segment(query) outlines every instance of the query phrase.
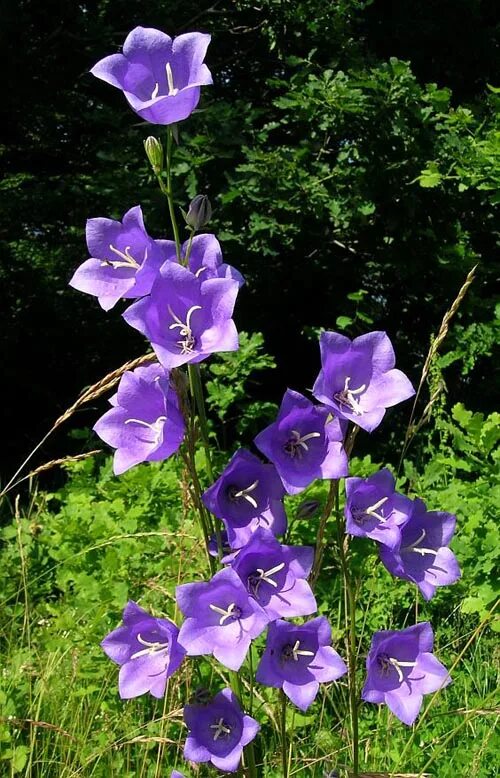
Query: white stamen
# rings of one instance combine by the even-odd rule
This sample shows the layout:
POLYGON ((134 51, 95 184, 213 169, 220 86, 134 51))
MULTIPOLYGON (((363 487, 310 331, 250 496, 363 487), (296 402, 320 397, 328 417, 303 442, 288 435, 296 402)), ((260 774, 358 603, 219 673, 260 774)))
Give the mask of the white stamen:
POLYGON ((258 479, 246 488, 234 493, 233 498, 239 498, 243 497, 245 499, 256 509, 258 506, 257 502, 250 494, 250 492, 254 491, 257 487, 259 483, 258 479))
POLYGON ((360 406, 359 402, 356 398, 356 395, 362 394, 366 389, 366 383, 355 389, 350 389, 349 384, 352 377, 348 376, 345 379, 344 389, 340 392, 337 392, 334 397, 340 404, 345 405, 352 410, 355 415, 362 415, 363 411, 360 406))
POLYGON ((134 423, 152 430, 155 436, 155 443, 157 443, 162 433, 163 425, 167 420, 167 416, 159 416, 154 423, 149 423, 143 420, 132 418, 125 420, 124 424, 134 423))
POLYGON ((110 265, 110 264, 114 267, 132 267, 136 269, 140 269, 140 265, 130 253, 130 246, 126 247, 124 252, 119 250, 111 244, 109 244, 109 249, 121 259, 121 261, 107 260, 104 261, 100 264, 106 265, 110 265))
POLYGON ((429 554, 435 556, 437 555, 438 551, 430 548, 420 547, 420 543, 424 540, 426 536, 426 532, 422 529, 421 533, 418 539, 412 544, 408 546, 403 547, 400 551, 408 551, 416 553, 422 555, 429 554))
POLYGON ((142 645, 147 647, 134 653, 130 658, 133 659, 139 658, 139 657, 156 653, 168 650, 168 642, 162 643, 158 641, 152 642, 145 640, 139 632, 137 635, 137 641, 142 645))
POLYGON ((225 725, 223 718, 220 718, 217 724, 210 725, 210 729, 214 730, 214 734, 213 738, 215 742, 221 735, 226 734, 231 734, 231 728, 225 725))
POLYGON ((216 605, 209 604, 209 608, 213 611, 221 615, 221 617, 219 621, 219 625, 222 626, 228 618, 238 618, 238 614, 234 612, 237 607, 235 603, 231 603, 226 610, 216 605))
POLYGON ((151 95, 151 98, 149 99, 154 99, 158 96, 159 88, 159 83, 156 83, 151 95))
POLYGON ((180 318, 174 313, 170 305, 168 305, 168 309, 175 322, 168 326, 170 330, 179 329, 179 334, 182 339, 176 342, 181 348, 181 352, 184 354, 190 354, 194 353, 194 340, 191 328, 191 317, 196 310, 202 310, 201 306, 197 305, 192 306, 188 311, 186 315, 186 323, 182 322, 180 318))
POLYGON ((174 96, 178 93, 178 89, 174 87, 173 74, 171 66, 168 61, 166 64, 166 74, 169 91, 168 92, 168 96, 174 96))
POLYGON ((269 570, 265 572, 263 569, 259 568, 255 571, 259 574, 259 578, 256 583, 255 588, 257 590, 260 583, 263 581, 276 588, 279 587, 277 583, 271 576, 282 570, 286 564, 283 562, 269 570))
POLYGON ((403 667, 415 667, 417 662, 408 662, 400 661, 394 658, 390 657, 389 656, 388 661, 396 670, 398 675, 398 679, 400 683, 404 680, 404 676, 400 668, 403 667))
POLYGON ((301 641, 297 640, 294 645, 292 649, 292 653, 294 661, 299 661, 299 656, 315 656, 314 652, 306 650, 300 650, 300 642, 301 641))
POLYGON ((366 515, 372 516, 383 522, 387 521, 387 517, 385 517, 381 514, 377 512, 380 507, 388 500, 388 497, 383 497, 377 502, 373 505, 368 507, 365 511, 366 515))

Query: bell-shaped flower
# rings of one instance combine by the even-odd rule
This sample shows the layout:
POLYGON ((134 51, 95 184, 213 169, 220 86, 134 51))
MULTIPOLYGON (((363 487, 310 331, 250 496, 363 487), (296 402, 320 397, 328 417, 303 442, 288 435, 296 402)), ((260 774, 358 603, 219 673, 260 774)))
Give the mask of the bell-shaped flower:
POLYGON ((153 240, 146 231, 140 206, 134 206, 124 216, 122 222, 105 218, 92 218, 87 221, 86 230, 86 241, 91 258, 87 260, 77 269, 69 283, 74 288, 97 297, 100 305, 105 310, 109 310, 122 298, 136 298, 148 295, 161 266, 169 256, 168 241, 153 240))
POLYGON ((387 570, 396 577, 415 582, 426 600, 430 600, 439 586, 452 584, 460 578, 461 572, 455 556, 448 546, 453 536, 457 518, 451 513, 426 510, 425 502, 417 498, 412 505, 412 510, 407 521, 401 528, 401 541, 399 547, 394 549, 380 547, 380 558, 387 570))
POLYGON ((169 374, 160 364, 155 363, 146 367, 139 367, 123 374, 116 394, 109 400, 113 407, 104 414, 96 423, 93 429, 105 442, 116 449, 113 462, 114 474, 118 475, 141 462, 165 460, 179 449, 185 433, 185 424, 179 405, 177 394, 170 381, 169 374))
POLYGON ((413 504, 412 500, 395 491, 395 479, 388 469, 384 468, 365 479, 357 477, 347 478, 345 482, 346 492, 345 514, 346 520, 346 531, 351 535, 370 538, 390 548, 397 548, 401 540, 400 526, 406 522, 413 509, 413 504))
POLYGON ((367 677, 362 693, 362 698, 367 702, 387 704, 392 713, 404 723, 410 725, 414 722, 420 710, 423 700, 423 695, 437 691, 450 683, 451 679, 446 669, 433 654, 433 634, 431 626, 427 621, 403 630, 395 631, 379 631, 374 634, 369 654, 366 661, 367 677))
POLYGON ((210 762, 218 769, 225 772, 237 772, 244 747, 254 739, 260 728, 259 723, 243 712, 237 699, 231 689, 225 688, 205 705, 186 705, 184 709, 184 720, 188 728, 188 734, 184 749, 184 759, 194 762, 210 762))
MULTIPOLYGON (((202 233, 187 241, 181 245, 181 256, 183 264, 197 277, 202 281, 212 278, 223 278, 235 280, 240 288, 245 282, 243 277, 237 269, 223 262, 221 246, 215 235, 202 233)), ((173 262, 177 262, 175 242, 170 240, 161 241, 165 251, 165 258, 173 262)))
POLYGON ((178 367, 183 364, 200 362, 215 352, 233 351, 238 349, 238 334, 232 316, 238 290, 238 283, 232 279, 212 278, 203 282, 186 268, 168 260, 161 268, 148 297, 140 300, 130 306, 123 314, 125 321, 149 339, 161 364, 168 368, 178 367))
POLYGON ((175 624, 168 620, 151 616, 133 601, 129 601, 123 612, 123 625, 109 633, 100 644, 108 657, 121 666, 119 673, 119 693, 122 699, 134 698, 148 692, 155 697, 160 698, 164 696, 167 680, 179 667, 185 655, 185 651, 178 642, 179 630, 175 624))
POLYGON ((240 548, 246 543, 258 526, 264 526, 277 535, 284 533, 287 526, 286 515, 282 500, 285 492, 280 479, 273 465, 263 463, 255 456, 245 449, 240 449, 235 453, 219 478, 202 496, 202 500, 210 512, 224 521, 228 534, 229 542, 232 548, 240 548))
POLYGON ((186 119, 199 103, 201 86, 212 84, 212 77, 204 61, 211 35, 194 32, 184 34, 172 39, 163 32, 152 28, 136 27, 127 37, 123 46, 123 53, 114 54, 101 59, 91 70, 92 74, 122 91, 132 109, 143 119, 153 124, 168 125, 186 119))
POLYGON ((233 569, 238 575, 246 587, 248 592, 263 608, 271 620, 279 618, 305 616, 316 612, 317 606, 313 593, 306 579, 311 570, 315 551, 310 547, 281 545, 270 531, 263 528, 258 528, 245 546, 227 559, 233 569))
POLYGON ((255 439, 255 444, 275 466, 287 492, 293 495, 300 492, 317 479, 337 479, 347 475, 348 469, 347 457, 342 444, 344 431, 338 419, 332 418, 329 409, 316 406, 301 394, 289 389, 284 395, 276 421, 263 430, 255 439))
POLYGON ((319 684, 336 680, 348 671, 343 660, 331 646, 331 629, 327 620, 322 616, 300 625, 280 620, 269 625, 265 650, 256 672, 256 680, 261 684, 282 689, 286 696, 298 707, 304 711, 312 704, 319 690, 319 684))
POLYGON ((232 670, 238 670, 245 658, 252 639, 261 634, 270 619, 254 598, 250 597, 246 588, 237 574, 230 568, 219 571, 209 582, 189 583, 176 587, 176 598, 179 608, 186 618, 180 629, 179 640, 189 656, 212 654, 220 662, 232 670))
POLYGON ((373 431, 380 424, 387 408, 391 407, 414 395, 414 389, 407 377, 399 370, 395 369, 395 353, 386 332, 374 331, 356 338, 352 341, 345 336, 334 332, 323 332, 320 337, 320 344, 322 368, 313 387, 313 394, 318 400, 334 410, 336 415, 350 421, 369 432, 373 431))

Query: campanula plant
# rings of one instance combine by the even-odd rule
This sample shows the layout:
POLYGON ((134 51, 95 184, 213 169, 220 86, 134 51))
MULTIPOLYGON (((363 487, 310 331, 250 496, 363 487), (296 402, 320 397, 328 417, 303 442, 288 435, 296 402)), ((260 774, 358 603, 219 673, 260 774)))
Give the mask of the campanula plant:
MULTIPOLYGON (((455 582, 461 573, 448 545, 455 529, 455 517, 446 512, 428 511, 423 501, 397 492, 395 476, 386 467, 367 478, 349 476, 349 460, 357 431, 374 432, 390 408, 414 396, 412 382, 398 368, 390 337, 383 331, 368 332, 352 340, 332 330, 321 333, 319 373, 309 397, 288 387, 275 420, 254 438, 257 453, 244 448, 237 450, 218 474, 214 472, 200 365, 215 354, 239 349, 234 311, 244 280, 239 270, 225 263, 217 235, 201 232, 213 213, 207 195, 196 195, 183 214, 190 237, 181 242, 172 190, 172 157, 180 123, 196 109, 203 86, 213 82, 204 60, 210 36, 194 31, 173 39, 161 31, 137 26, 126 38, 122 53, 108 55, 93 67, 92 74, 121 90, 132 109, 147 123, 166 126, 166 151, 160 138, 149 136, 144 145, 149 162, 168 203, 172 237, 151 238, 146 231, 140 205, 128 211, 121 222, 96 217, 87 223, 87 244, 91 256, 76 271, 70 284, 95 297, 106 312, 123 299, 135 299, 123 312, 124 321, 146 338, 152 349, 135 369, 124 371, 109 410, 95 423, 95 432, 114 449, 114 473, 118 475, 142 462, 161 461, 179 453, 189 482, 207 556, 206 580, 181 580, 175 591, 175 611, 167 601, 161 615, 149 614, 133 601, 126 604, 122 623, 101 641, 104 652, 119 666, 118 691, 124 699, 146 694, 164 698, 168 678, 181 669, 211 678, 211 688, 183 701, 184 759, 190 764, 207 763, 215 770, 257 778, 275 755, 257 761, 254 743, 261 729, 258 718, 271 694, 281 745, 281 776, 288 778, 294 746, 288 731, 287 705, 307 712, 325 684, 339 683, 346 687, 350 710, 349 775, 360 776, 359 716, 364 712, 360 702, 387 706, 400 721, 411 726, 420 712, 424 695, 438 691, 451 682, 449 672, 433 654, 433 630, 427 621, 399 630, 375 632, 366 659, 366 675, 362 691, 358 686, 359 637, 350 543, 371 543, 388 572, 417 586, 428 600, 438 587, 455 582), (322 513, 317 499, 305 498, 296 516, 317 522, 317 547, 291 544, 285 501, 319 481, 329 482, 329 495, 322 513), (340 574, 346 638, 345 661, 332 644, 332 627, 324 614, 317 615, 316 581, 340 574), (324 543, 334 548, 337 569, 322 569, 324 543), (206 468, 200 473, 197 448, 203 448, 206 468), (340 502, 342 481, 345 489, 344 512, 340 502), (231 689, 220 681, 229 677, 231 689)), ((267 749, 264 731, 259 753, 267 749)))

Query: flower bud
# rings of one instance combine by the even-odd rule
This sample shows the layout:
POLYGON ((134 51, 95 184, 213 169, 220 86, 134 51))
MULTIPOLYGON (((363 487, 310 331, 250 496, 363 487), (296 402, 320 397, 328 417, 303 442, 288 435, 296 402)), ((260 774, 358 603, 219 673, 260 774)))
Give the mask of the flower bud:
POLYGON ((161 173, 163 169, 164 154, 162 145, 159 139, 158 139, 153 136, 149 136, 144 142, 145 151, 154 173, 157 175, 161 173))
POLYGON ((206 195, 197 195, 191 202, 187 213, 185 216, 186 223, 195 231, 199 230, 210 221, 212 214, 212 210, 210 202, 206 195))
POLYGON ((314 516, 317 512, 321 504, 318 500, 314 499, 305 499, 298 507, 296 513, 296 519, 308 519, 314 516))

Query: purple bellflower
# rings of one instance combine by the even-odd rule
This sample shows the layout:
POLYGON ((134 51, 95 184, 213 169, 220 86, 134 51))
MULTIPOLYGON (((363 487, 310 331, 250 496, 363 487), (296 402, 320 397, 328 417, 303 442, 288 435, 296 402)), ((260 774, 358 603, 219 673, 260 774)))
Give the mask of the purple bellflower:
MULTIPOLYGON (((192 273, 193 273, 202 280, 206 280, 210 278, 228 278, 237 281, 240 288, 244 283, 244 279, 240 272, 233 267, 223 262, 223 259, 220 244, 215 235, 203 233, 195 236, 192 241, 189 257, 188 266, 192 273)), ((182 245, 182 256, 186 257, 188 252, 189 240, 182 245)))
POLYGON ((320 337, 320 344, 322 368, 313 387, 313 394, 318 400, 334 410, 338 416, 352 422, 369 432, 373 431, 381 422, 387 408, 393 406, 415 394, 414 389, 407 377, 399 370, 395 369, 395 353, 386 332, 375 331, 356 338, 352 341, 345 336, 334 332, 323 332, 320 337))
POLYGON ((415 720, 422 706, 423 695, 437 691, 450 683, 451 679, 446 669, 432 653, 433 643, 433 634, 431 626, 427 621, 400 631, 379 631, 374 634, 366 663, 367 677, 361 696, 366 702, 386 703, 394 715, 407 725, 411 725, 415 720))
POLYGON ((210 703, 203 705, 186 705, 184 709, 184 720, 189 730, 184 749, 184 758, 193 762, 210 762, 221 771, 235 772, 239 766, 243 748, 254 739, 260 728, 258 722, 243 713, 236 697, 230 689, 226 688, 216 695, 210 703))
POLYGON ((331 630, 327 620, 323 617, 319 617, 299 626, 289 622, 278 620, 269 625, 265 650, 256 672, 256 680, 264 685, 283 689, 283 691, 295 705, 304 711, 312 704, 318 692, 320 682, 329 682, 337 679, 348 671, 344 662, 331 646, 331 630))
POLYGON ((337 479, 348 474, 347 457, 342 445, 343 433, 339 420, 334 418, 327 423, 327 419, 331 415, 329 409, 315 406, 306 398, 297 392, 288 389, 283 398, 276 421, 263 430, 255 439, 255 444, 275 466, 287 492, 291 494, 299 493, 316 479, 337 479))
POLYGON ((370 538, 391 548, 396 548, 401 540, 400 526, 406 522, 413 509, 413 501, 395 491, 395 477, 385 468, 365 479, 357 477, 347 478, 345 482, 346 490, 345 516, 347 533, 356 536, 370 538))
POLYGON ((183 364, 199 362, 214 352, 238 350, 238 336, 232 316, 238 290, 238 283, 232 279, 212 278, 203 282, 186 268, 168 260, 162 267, 149 296, 134 303, 123 314, 125 321, 149 339, 162 365, 168 368, 177 367, 183 364))
POLYGON ((155 697, 160 698, 164 696, 167 680, 179 667, 185 655, 185 651, 179 644, 177 638, 180 631, 173 622, 160 618, 155 618, 142 609, 134 601, 129 601, 123 612, 123 625, 109 633, 100 644, 108 657, 121 666, 119 673, 119 692, 122 699, 134 698, 148 692, 155 697))
POLYGON ((255 532, 243 548, 230 557, 230 565, 245 585, 249 594, 260 604, 271 620, 288 617, 305 616, 316 612, 317 606, 313 593, 306 579, 311 570, 315 551, 311 547, 291 546, 281 545, 270 531, 260 527, 255 532))
POLYGON ((170 778, 185 778, 184 774, 176 770, 173 770, 171 774, 170 778))
POLYGON ((287 525, 285 510, 282 501, 284 489, 280 479, 273 465, 263 463, 255 456, 245 449, 240 449, 235 453, 219 478, 202 496, 203 502, 210 512, 225 522, 231 547, 238 548, 245 544, 258 526, 268 527, 275 535, 285 533, 287 525))
POLYGON ((423 500, 417 499, 412 503, 412 511, 407 522, 401 528, 401 544, 395 549, 380 547, 380 558, 387 570, 395 576, 416 583, 425 599, 431 599, 437 587, 454 583, 460 578, 461 572, 455 556, 448 547, 455 530, 456 518, 453 514, 435 511, 427 511, 423 500))
POLYGON ((104 218, 95 218, 87 220, 86 231, 87 245, 91 258, 87 260, 77 269, 69 283, 74 288, 97 297, 100 305, 105 310, 109 310, 122 298, 137 298, 148 294, 163 262, 168 258, 168 241, 154 240, 146 233, 141 207, 136 205, 124 215, 122 222, 104 218))
POLYGON ((220 571, 208 582, 182 584, 176 588, 176 599, 179 607, 186 618, 180 629, 179 640, 189 656, 212 654, 220 662, 232 670, 238 670, 245 658, 252 639, 261 634, 270 619, 254 598, 250 597, 238 575, 231 569, 227 568, 220 571))
POLYGON ((144 461, 160 461, 166 459, 178 450, 182 442, 185 431, 185 424, 179 405, 177 394, 170 382, 169 374, 158 362, 146 367, 139 367, 132 371, 125 372, 120 381, 117 393, 109 400, 113 407, 104 414, 96 423, 93 429, 104 441, 116 449, 113 464, 114 475, 119 475, 128 469, 144 461))
POLYGON ((152 28, 137 27, 129 33, 124 43, 122 54, 114 54, 101 59, 91 70, 92 74, 122 91, 131 107, 141 118, 153 124, 168 125, 186 119, 193 111, 199 102, 201 86, 212 84, 212 78, 209 70, 203 62, 211 36, 196 32, 181 35, 172 40, 167 34, 152 28))

